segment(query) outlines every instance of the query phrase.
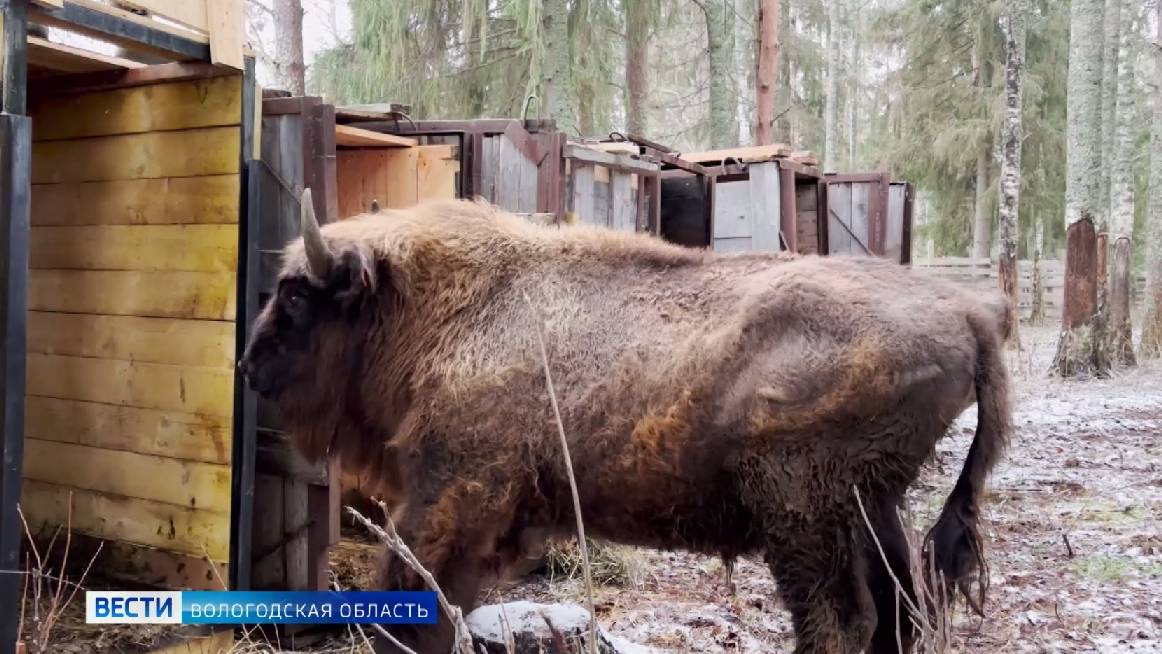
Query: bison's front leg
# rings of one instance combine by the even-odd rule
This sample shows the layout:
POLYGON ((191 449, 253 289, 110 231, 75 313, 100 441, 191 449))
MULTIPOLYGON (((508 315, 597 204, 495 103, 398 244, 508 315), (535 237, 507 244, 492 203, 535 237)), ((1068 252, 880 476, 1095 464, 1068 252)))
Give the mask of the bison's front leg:
MULTIPOLYGON (((462 481, 446 487, 433 503, 427 505, 407 504, 397 522, 397 530, 419 561, 432 575, 449 601, 467 614, 474 608, 486 562, 493 556, 499 535, 511 522, 511 511, 504 510, 503 498, 487 492, 485 485, 474 481, 462 481)), ((443 654, 452 651, 455 629, 441 608, 437 625, 401 625, 386 627, 391 634, 419 654, 443 654)), ((381 570, 381 587, 390 590, 429 590, 420 575, 399 557, 387 551, 381 570)), ((379 636, 375 642, 377 654, 396 654, 401 651, 379 636)))

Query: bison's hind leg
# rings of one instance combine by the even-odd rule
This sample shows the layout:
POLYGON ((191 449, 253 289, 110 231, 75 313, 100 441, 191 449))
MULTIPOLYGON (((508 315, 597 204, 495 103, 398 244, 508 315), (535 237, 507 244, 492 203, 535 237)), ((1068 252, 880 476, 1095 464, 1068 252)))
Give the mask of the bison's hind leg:
POLYGON ((791 613, 796 635, 795 654, 859 654, 868 646, 876 625, 876 611, 868 584, 868 560, 852 531, 852 523, 827 517, 823 521, 780 523, 770 539, 766 559, 775 578, 779 593, 791 613))
POLYGON ((863 549, 868 560, 868 582, 878 619, 868 654, 907 654, 912 651, 915 638, 915 626, 909 616, 909 603, 916 607, 916 596, 913 577, 911 571, 909 546, 896 510, 899 503, 887 498, 882 499, 868 498, 864 503, 869 517, 867 523, 862 523, 864 528, 863 549), (868 526, 875 534, 874 540, 868 526))

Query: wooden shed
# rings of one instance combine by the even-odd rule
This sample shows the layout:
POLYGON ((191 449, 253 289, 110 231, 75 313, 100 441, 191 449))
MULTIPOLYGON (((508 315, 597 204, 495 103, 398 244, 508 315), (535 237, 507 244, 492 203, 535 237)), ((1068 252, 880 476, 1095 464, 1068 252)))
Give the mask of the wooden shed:
POLYGON ((829 254, 869 255, 890 258, 904 264, 911 263, 912 210, 914 201, 914 187, 908 182, 892 181, 889 174, 880 172, 867 173, 828 173, 821 181, 824 192, 821 198, 826 208, 827 218, 823 242, 827 244, 823 251, 829 254))
MULTIPOLYGON (((259 110, 253 60, 243 49, 243 0, 133 0, 132 11, 92 0, 10 0, 3 4, 3 112, 0 116, 0 261, 4 262, 0 312, 3 341, 0 491, 0 570, 24 570, 28 549, 23 522, 42 547, 58 529, 70 530, 70 563, 82 567, 91 560, 105 583, 176 589, 249 587, 255 398, 236 380, 235 364, 257 305, 252 203, 259 110)), ((14 652, 20 618, 22 576, 0 574, 0 654, 14 652)), ((136 644, 137 650, 163 646, 161 641, 136 644)))
POLYGON ((705 178, 672 163, 663 166, 661 236, 676 243, 728 252, 755 251, 818 253, 822 242, 819 226, 820 173, 806 153, 793 157, 789 147, 778 144, 681 154, 680 159, 705 171, 705 178))

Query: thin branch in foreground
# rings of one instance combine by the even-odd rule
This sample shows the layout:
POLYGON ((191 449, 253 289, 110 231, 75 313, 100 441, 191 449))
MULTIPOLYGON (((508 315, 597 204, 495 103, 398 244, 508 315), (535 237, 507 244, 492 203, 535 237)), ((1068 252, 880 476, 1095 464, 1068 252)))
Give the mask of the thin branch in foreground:
POLYGON ((562 448, 576 519, 579 550, 581 554, 590 614, 590 629, 589 648, 590 654, 597 654, 597 620, 593 589, 591 569, 585 534, 578 489, 559 406, 552 379, 543 330, 544 322, 539 312, 533 305, 527 293, 522 292, 523 297, 534 317, 534 326, 537 338, 550 401, 553 410, 562 448))
MULTIPOLYGON (((384 514, 385 522, 384 528, 379 526, 350 506, 345 507, 346 511, 380 541, 386 545, 389 550, 417 573, 429 587, 435 591, 440 605, 454 625, 456 648, 462 654, 473 654, 472 645, 472 638, 460 608, 450 603, 433 576, 418 560, 408 546, 399 535, 386 507, 381 501, 377 501, 384 514)), ((379 632, 386 635, 387 631, 377 625, 373 625, 379 628, 379 632)))

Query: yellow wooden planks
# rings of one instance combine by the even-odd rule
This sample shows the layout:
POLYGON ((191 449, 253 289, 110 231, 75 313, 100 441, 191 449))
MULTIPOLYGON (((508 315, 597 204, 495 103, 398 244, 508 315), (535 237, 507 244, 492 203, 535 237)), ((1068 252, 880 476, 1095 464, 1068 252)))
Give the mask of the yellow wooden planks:
POLYGON ((213 176, 96 182, 81 182, 32 185, 31 222, 32 226, 64 225, 139 224, 236 224, 238 219, 240 192, 240 176, 235 174, 213 176))
POLYGON ((218 416, 232 415, 234 374, 228 370, 187 366, 179 366, 29 353, 27 357, 27 393, 31 395, 218 416))
MULTIPOLYGON (((28 65, 63 73, 87 73, 114 70, 124 70, 144 67, 145 64, 131 60, 108 56, 30 35, 27 38, 27 59, 28 65)), ((34 118, 34 132, 37 125, 38 118, 34 118)))
POLYGON ((171 457, 186 460, 225 464, 231 460, 232 425, 229 416, 205 415, 122 406, 73 400, 30 396, 25 400, 26 438, 73 443, 94 447, 171 457))
POLYGON ((34 531, 45 525, 63 525, 67 522, 70 493, 73 505, 71 526, 74 531, 100 538, 135 543, 198 556, 208 555, 215 561, 227 561, 229 556, 229 513, 187 508, 158 502, 115 496, 93 491, 77 490, 64 486, 25 479, 22 490, 21 508, 34 531))
POLYGON ((347 125, 335 125, 335 140, 337 146, 362 147, 414 147, 418 145, 416 139, 378 132, 347 125))
POLYGON ((75 444, 27 438, 24 444, 24 478, 81 489, 187 507, 228 513, 230 509, 231 485, 230 467, 226 465, 187 461, 132 452, 106 449, 75 444))
POLYGON ((32 353, 101 358, 164 364, 214 367, 232 371, 235 357, 235 324, 227 321, 197 320, 41 312, 29 311, 27 315, 27 350, 32 353))
POLYGON ((223 320, 235 320, 237 279, 233 273, 108 271, 32 270, 29 274, 29 310, 139 316, 223 320))
POLYGON ((243 69, 244 61, 243 47, 244 43, 244 12, 242 0, 205 0, 208 20, 208 28, 212 63, 225 65, 239 70, 243 69))
POLYGON ((456 174, 459 170, 459 162, 455 157, 452 146, 435 145, 418 147, 417 174, 417 197, 419 201, 424 201, 442 199, 454 199, 456 195, 456 174))
POLYGON ((228 76, 125 88, 79 94, 47 96, 33 104, 30 113, 33 117, 33 141, 55 140, 172 130, 238 125, 242 115, 242 76, 228 76))
POLYGON ((207 31, 209 25, 205 0, 184 0, 177 2, 170 0, 123 0, 122 4, 128 5, 145 9, 156 15, 160 15, 201 31, 207 31))
POLYGON ((232 272, 237 269, 238 230, 235 225, 153 225, 45 226, 32 228, 30 232, 30 268, 37 269, 176 271, 232 272))
POLYGON ((240 173, 240 128, 232 126, 87 138, 62 141, 46 141, 33 144, 32 167, 32 184, 198 176, 240 173))

